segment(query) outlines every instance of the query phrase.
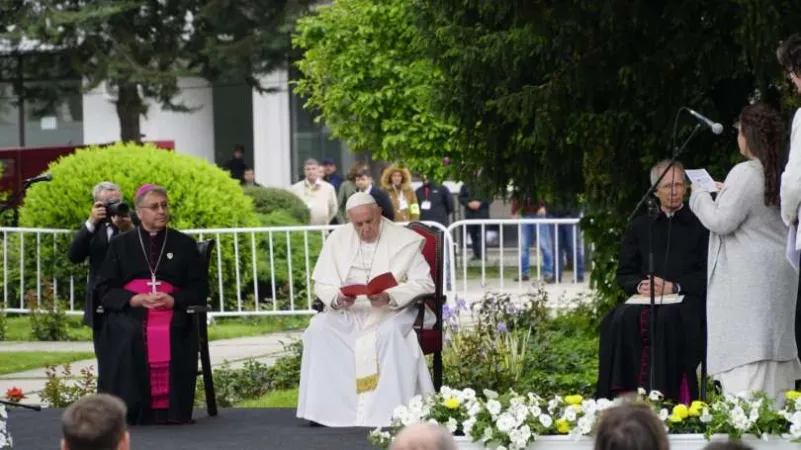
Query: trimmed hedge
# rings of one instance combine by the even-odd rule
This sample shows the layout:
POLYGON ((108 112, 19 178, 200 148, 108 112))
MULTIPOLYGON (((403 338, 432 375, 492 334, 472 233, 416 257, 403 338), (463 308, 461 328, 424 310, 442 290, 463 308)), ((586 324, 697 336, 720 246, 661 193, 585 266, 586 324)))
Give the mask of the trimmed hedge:
POLYGON ((253 200, 255 212, 262 214, 269 214, 278 211, 286 211, 289 215, 293 217, 301 224, 308 224, 310 219, 310 214, 308 208, 301 199, 291 192, 280 188, 264 187, 253 186, 244 188, 244 192, 253 200))
MULTIPOLYGON (((240 185, 226 172, 202 159, 159 149, 151 145, 119 144, 103 147, 91 147, 59 159, 51 164, 48 170, 53 176, 52 182, 33 185, 26 195, 25 203, 20 212, 20 226, 44 228, 77 228, 86 221, 92 204, 92 187, 100 181, 112 181, 120 186, 125 201, 132 206, 135 190, 144 183, 155 183, 167 188, 171 205, 171 226, 179 230, 213 228, 252 227, 259 225, 251 199, 243 193, 240 185)), ((39 263, 46 277, 56 276, 59 280, 58 287, 59 295, 67 295, 70 275, 74 277, 76 309, 83 300, 87 266, 66 263, 65 254, 72 236, 63 234, 53 243, 53 239, 43 235, 39 263)), ((235 263, 232 237, 223 235, 220 240, 217 251, 222 251, 225 296, 228 303, 236 296, 235 263)), ((36 289, 37 279, 27 274, 35 274, 37 262, 32 250, 36 236, 26 236, 24 244, 26 278, 23 284, 27 290, 36 289)), ((242 283, 252 282, 251 259, 240 253, 240 274, 242 283)), ((17 258, 9 261, 19 261, 19 239, 9 238, 9 255, 17 258)), ((17 266, 9 278, 16 280, 9 283, 15 290, 12 297, 19 296, 19 271, 17 266)), ((210 283, 212 298, 217 298, 218 282, 210 283)), ((216 255, 211 266, 216 278, 216 255)))

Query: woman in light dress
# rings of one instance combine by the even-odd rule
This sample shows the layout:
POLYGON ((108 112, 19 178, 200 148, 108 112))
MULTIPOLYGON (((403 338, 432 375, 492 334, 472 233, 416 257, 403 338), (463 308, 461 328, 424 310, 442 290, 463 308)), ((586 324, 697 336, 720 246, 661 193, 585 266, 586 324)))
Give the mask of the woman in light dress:
POLYGON ((728 174, 715 201, 708 192, 693 186, 689 206, 709 231, 707 315, 708 329, 708 373, 720 381, 724 392, 732 394, 762 391, 781 403, 785 392, 794 388, 795 379, 801 378, 801 369, 794 334, 794 320, 799 276, 784 256, 788 230, 781 218, 779 207, 779 191, 780 157, 785 147, 785 137, 782 119, 773 109, 761 103, 744 107, 737 125, 739 151, 747 160, 736 165, 728 174))

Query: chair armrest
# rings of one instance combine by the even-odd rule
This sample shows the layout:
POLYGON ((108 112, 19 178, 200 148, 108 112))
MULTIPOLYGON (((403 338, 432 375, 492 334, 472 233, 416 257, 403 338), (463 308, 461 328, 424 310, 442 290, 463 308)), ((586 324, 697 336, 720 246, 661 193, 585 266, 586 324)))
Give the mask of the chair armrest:
POLYGON ((207 313, 209 310, 207 306, 203 305, 192 305, 187 307, 186 311, 188 314, 203 313, 207 313))
POLYGON ((432 293, 428 294, 421 294, 411 300, 407 307, 411 308, 415 307, 418 308, 417 318, 414 323, 413 328, 419 331, 423 330, 425 314, 425 309, 427 305, 426 300, 430 299, 435 298, 435 294, 432 293))

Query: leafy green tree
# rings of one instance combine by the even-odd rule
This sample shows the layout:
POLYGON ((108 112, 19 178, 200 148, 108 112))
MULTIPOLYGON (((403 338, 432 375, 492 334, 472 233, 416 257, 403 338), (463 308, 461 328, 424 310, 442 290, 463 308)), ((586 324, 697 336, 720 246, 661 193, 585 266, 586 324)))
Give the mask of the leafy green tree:
MULTIPOLYGON (((617 296, 614 271, 624 221, 648 186, 648 168, 659 160, 671 157, 672 149, 686 138, 695 122, 685 114, 678 125, 678 143, 672 142, 674 116, 680 106, 691 106, 728 125, 757 90, 763 99, 779 105, 781 94, 781 71, 775 60, 775 48, 780 39, 796 30, 801 4, 783 0, 703 0, 686 2, 632 1, 591 2, 572 0, 553 2, 525 0, 414 0, 414 8, 421 12, 420 34, 444 81, 436 88, 438 108, 457 125, 465 175, 481 167, 480 182, 498 194, 513 182, 516 196, 546 198, 558 204, 584 198, 587 215, 583 228, 595 246, 593 279, 610 300, 617 296)), ((686 165, 710 167, 712 174, 721 179, 738 156, 733 134, 719 137, 702 130, 682 158, 686 165)))
POLYGON ((155 100, 165 108, 180 111, 190 111, 189 107, 173 101, 180 90, 178 83, 180 77, 197 76, 213 81, 230 82, 245 82, 257 89, 263 90, 257 75, 268 73, 284 64, 291 47, 289 36, 295 18, 306 9, 311 0, 184 0, 166 1, 124 0, 42 0, 34 2, 19 0, 3 0, 9 7, 3 9, 5 23, 16 24, 0 35, 17 48, 24 42, 36 42, 31 51, 55 49, 68 58, 73 69, 86 79, 86 88, 91 89, 105 83, 116 91, 116 107, 120 122, 122 141, 140 141, 139 118, 147 113, 147 98, 155 100))
POLYGON ((303 76, 296 84, 296 92, 308 98, 306 106, 320 113, 335 137, 345 140, 355 152, 370 151, 378 159, 403 161, 413 170, 432 175, 443 169, 442 160, 454 152, 455 127, 431 108, 436 83, 443 81, 442 74, 423 52, 418 39, 417 18, 413 3, 407 0, 338 0, 332 4, 319 8, 317 12, 300 20, 293 42, 304 53, 297 66, 303 76))

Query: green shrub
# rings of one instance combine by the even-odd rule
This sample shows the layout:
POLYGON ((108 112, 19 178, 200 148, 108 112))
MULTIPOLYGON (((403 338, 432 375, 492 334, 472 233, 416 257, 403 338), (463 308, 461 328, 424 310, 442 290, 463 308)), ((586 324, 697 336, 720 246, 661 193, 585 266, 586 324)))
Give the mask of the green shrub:
POLYGON ((286 354, 278 358, 268 370, 268 374, 271 380, 273 390, 287 390, 299 387, 301 362, 303 349, 302 341, 296 340, 288 344, 284 344, 284 350, 286 354))
MULTIPOLYGON (((307 291, 307 275, 310 277, 322 247, 323 236, 321 232, 310 232, 304 238, 304 233, 299 231, 292 232, 272 232, 272 247, 273 257, 270 259, 270 236, 267 232, 260 235, 259 242, 259 254, 263 256, 257 264, 259 299, 275 299, 277 309, 290 309, 290 294, 294 295, 296 309, 304 309, 308 307, 309 300, 314 301, 313 293, 307 291), (270 268, 274 268, 275 282, 275 297, 273 297, 273 280, 270 268), (287 245, 287 234, 291 245, 291 260, 289 249, 287 245), (291 272, 288 262, 291 261, 291 272)), ((262 226, 269 227, 303 226, 298 220, 286 211, 276 211, 269 214, 258 214, 258 218, 262 226)))
MULTIPOLYGON (((213 228, 250 227, 258 225, 251 199, 244 195, 240 186, 228 173, 202 159, 159 149, 152 145, 118 144, 106 147, 91 147, 54 161, 47 170, 53 174, 53 182, 33 185, 20 212, 20 225, 26 227, 57 228, 78 228, 88 216, 92 201, 91 192, 94 185, 103 180, 112 181, 120 186, 125 200, 131 204, 136 189, 144 183, 155 183, 163 186, 168 190, 171 206, 171 226, 179 230, 213 228)), ((69 276, 74 278, 76 310, 84 298, 84 282, 86 275, 86 266, 66 263, 64 254, 72 236, 63 236, 56 242, 44 241, 39 262, 45 274, 59 278, 58 293, 66 296, 69 276)), ((227 298, 234 297, 236 284, 233 237, 222 235, 216 251, 222 251, 224 290, 227 298)), ((252 280, 251 260, 248 255, 240 255, 240 283, 245 284, 252 280)), ((36 259, 26 256, 24 285, 27 290, 35 286, 36 280, 26 275, 36 271, 36 259)), ((210 281, 211 296, 218 296, 217 270, 212 270, 213 277, 210 281)), ((25 253, 35 242, 36 236, 25 237, 25 253)), ((18 252, 19 237, 9 245, 10 252, 18 252)), ((19 280, 19 271, 11 275, 13 280, 19 280)))
POLYGON ((284 211, 296 219, 301 224, 308 224, 310 219, 310 214, 308 209, 304 202, 294 194, 286 190, 278 188, 253 186, 244 188, 244 193, 253 200, 255 212, 262 214, 269 214, 278 211, 284 211))
POLYGON ((40 394, 41 399, 48 407, 55 408, 64 408, 68 406, 83 397, 96 393, 97 381, 91 366, 80 371, 77 378, 74 378, 72 372, 70 364, 64 364, 61 369, 62 372, 60 376, 55 365, 46 366, 46 375, 47 381, 44 388, 40 394))
POLYGON ((4 309, 0 309, 0 341, 2 341, 6 340, 7 324, 7 317, 6 313, 4 309))
POLYGON ((42 291, 42 295, 38 302, 36 292, 32 291, 27 294, 28 307, 31 311, 30 315, 31 331, 33 338, 39 341, 64 341, 69 339, 68 328, 68 318, 66 314, 66 305, 54 297, 53 285, 49 281, 45 281, 42 291))

